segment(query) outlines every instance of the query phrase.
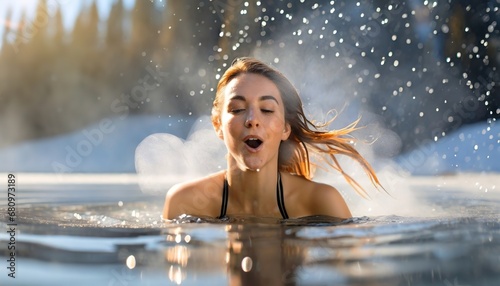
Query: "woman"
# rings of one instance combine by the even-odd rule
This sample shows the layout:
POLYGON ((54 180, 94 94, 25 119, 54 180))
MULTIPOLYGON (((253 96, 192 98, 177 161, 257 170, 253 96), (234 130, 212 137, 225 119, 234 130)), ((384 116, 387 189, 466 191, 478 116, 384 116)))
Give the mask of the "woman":
POLYGON ((182 214, 217 217, 244 215, 249 216, 284 218, 294 218, 313 215, 324 215, 342 218, 350 218, 351 214, 344 200, 337 190, 332 186, 311 181, 312 174, 310 168, 309 151, 329 156, 331 160, 330 165, 342 173, 348 182, 362 195, 367 194, 352 178, 345 174, 334 155, 339 154, 350 156, 359 162, 365 169, 375 185, 380 185, 371 167, 365 160, 350 144, 353 139, 344 136, 355 129, 356 121, 345 129, 334 131, 318 131, 315 125, 305 117, 299 95, 292 85, 280 72, 253 58, 237 58, 224 74, 219 81, 212 111, 212 123, 219 138, 223 140, 228 150, 226 170, 196 180, 175 185, 167 193, 163 214, 164 219, 173 219, 182 214))

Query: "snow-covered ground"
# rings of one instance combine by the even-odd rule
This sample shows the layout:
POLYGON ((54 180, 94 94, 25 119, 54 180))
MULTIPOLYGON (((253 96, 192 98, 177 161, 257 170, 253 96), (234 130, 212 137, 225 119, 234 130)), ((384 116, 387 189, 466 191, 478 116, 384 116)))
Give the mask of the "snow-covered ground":
POLYGON ((442 138, 435 142, 429 142, 406 154, 399 156, 396 161, 405 170, 414 175, 424 175, 447 174, 466 172, 500 172, 500 122, 493 120, 489 120, 488 122, 466 125, 442 138))
POLYGON ((123 119, 119 117, 103 119, 98 123, 68 134, 44 139, 26 142, 0 150, 0 172, 28 172, 61 173, 129 173, 135 172, 134 161, 135 149, 144 138, 154 133, 168 133, 181 137, 186 137, 195 119, 178 118, 170 117, 163 118, 143 116, 128 116, 123 119))
MULTIPOLYGON (((181 175, 200 173, 215 170, 224 166, 224 146, 215 136, 208 117, 193 119, 166 117, 130 116, 124 119, 116 118, 106 118, 95 124, 81 130, 51 138, 26 142, 0 150, 0 172, 83 173, 136 173, 136 163, 141 173, 160 174, 167 173, 181 175)), ((418 175, 430 175, 466 172, 500 172, 500 125, 497 121, 492 121, 465 126, 437 141, 432 141, 409 153, 401 155, 393 160, 403 172, 418 175)))

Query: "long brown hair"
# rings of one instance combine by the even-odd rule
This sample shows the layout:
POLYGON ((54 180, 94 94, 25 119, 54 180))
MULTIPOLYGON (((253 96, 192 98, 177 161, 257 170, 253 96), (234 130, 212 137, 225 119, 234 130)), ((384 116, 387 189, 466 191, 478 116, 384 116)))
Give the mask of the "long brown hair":
POLYGON ((330 131, 318 130, 328 124, 316 125, 305 116, 302 102, 296 89, 282 73, 258 60, 253 58, 244 57, 235 59, 232 64, 221 77, 218 84, 212 111, 212 123, 216 126, 220 126, 220 116, 224 99, 224 88, 231 80, 243 73, 252 73, 262 75, 274 82, 278 89, 284 103, 285 113, 285 121, 291 126, 291 133, 288 139, 282 142, 279 148, 279 170, 295 174, 310 180, 313 174, 311 169, 310 152, 321 155, 327 155, 331 160, 325 160, 327 164, 340 172, 346 180, 363 198, 368 196, 364 188, 343 170, 336 157, 337 154, 349 156, 359 162, 376 187, 381 186, 377 177, 372 167, 359 153, 352 145, 353 138, 347 135, 355 130, 359 119, 342 129, 330 131))

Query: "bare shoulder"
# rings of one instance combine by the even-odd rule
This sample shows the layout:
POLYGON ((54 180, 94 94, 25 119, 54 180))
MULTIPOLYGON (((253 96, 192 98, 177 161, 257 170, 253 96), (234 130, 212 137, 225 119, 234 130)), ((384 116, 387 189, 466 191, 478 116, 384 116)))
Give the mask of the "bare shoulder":
POLYGON ((177 184, 171 187, 167 192, 163 211, 163 219, 172 219, 184 214, 210 216, 217 216, 220 208, 221 194, 223 183, 224 172, 219 172, 197 179, 177 184))
POLYGON ((316 182, 312 182, 314 185, 312 194, 314 194, 311 199, 311 205, 312 209, 316 211, 320 215, 326 215, 341 218, 348 218, 352 217, 349 209, 344 199, 337 189, 330 185, 316 182))
POLYGON ((337 189, 330 185, 308 180, 299 176, 289 175, 285 175, 289 184, 290 194, 290 200, 294 203, 297 216, 318 215, 324 215, 342 218, 349 218, 352 216, 346 203, 342 196, 337 189))

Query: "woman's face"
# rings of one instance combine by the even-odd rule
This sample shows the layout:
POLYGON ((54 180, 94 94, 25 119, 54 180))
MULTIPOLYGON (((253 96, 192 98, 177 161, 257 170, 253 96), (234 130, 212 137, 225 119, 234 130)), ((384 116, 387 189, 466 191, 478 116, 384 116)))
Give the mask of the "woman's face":
POLYGON ((259 74, 243 73, 232 79, 226 86, 223 93, 224 97, 222 108, 220 114, 220 125, 215 127, 218 135, 224 141, 230 155, 241 170, 257 170, 262 169, 270 163, 277 162, 280 142, 287 139, 290 134, 290 127, 285 121, 285 114, 284 105, 278 88, 271 80, 259 74))

